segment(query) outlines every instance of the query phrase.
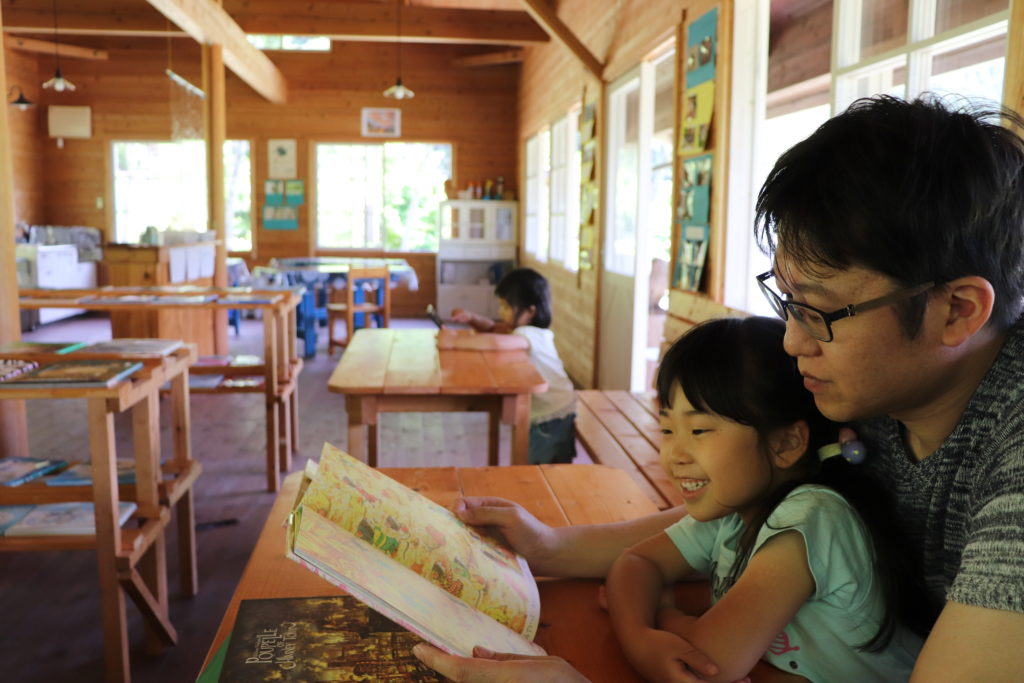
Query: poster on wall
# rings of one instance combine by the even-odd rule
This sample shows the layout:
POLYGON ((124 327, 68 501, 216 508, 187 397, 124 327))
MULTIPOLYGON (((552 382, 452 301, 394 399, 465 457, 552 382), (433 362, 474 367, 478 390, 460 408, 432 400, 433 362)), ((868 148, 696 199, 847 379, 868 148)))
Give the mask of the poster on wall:
POLYGON ((681 231, 675 271, 673 275, 673 287, 687 291, 699 291, 707 253, 710 230, 709 225, 683 224, 681 231))
POLYGON ((296 139, 268 139, 268 177, 274 179, 288 179, 297 177, 296 139))
POLYGON ((289 206, 275 206, 265 205, 263 211, 263 228, 269 230, 298 230, 298 211, 297 207, 289 206))
POLYGON ((717 25, 718 9, 714 8, 690 24, 687 29, 687 48, 685 58, 686 75, 685 80, 687 90, 707 81, 713 80, 715 75, 717 44, 717 25))
POLYGON ((691 223, 708 224, 710 220, 710 202, 711 180, 713 156, 709 154, 683 159, 682 166, 682 172, 679 185, 680 195, 677 207, 677 221, 681 223, 691 223))
MULTIPOLYGON (((585 103, 581 114, 579 127, 581 151, 579 262, 578 272, 593 270, 596 244, 595 240, 598 212, 599 190, 596 169, 597 146, 596 125, 596 102, 585 103)), ((586 92, 582 100, 586 102, 586 92)))
POLYGON ((401 110, 397 108, 373 108, 363 107, 361 111, 361 136, 366 137, 401 137, 401 110))

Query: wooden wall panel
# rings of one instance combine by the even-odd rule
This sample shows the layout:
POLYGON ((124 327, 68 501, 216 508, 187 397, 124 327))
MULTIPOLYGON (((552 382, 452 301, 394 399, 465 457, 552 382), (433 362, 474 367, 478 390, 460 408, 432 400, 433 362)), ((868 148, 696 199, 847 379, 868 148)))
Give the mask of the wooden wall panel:
POLYGON ((38 105, 23 112, 6 105, 13 97, 6 97, 4 109, 9 128, 12 160, 14 171, 14 219, 16 223, 38 224, 44 221, 44 165, 42 155, 42 137, 45 133, 45 109, 38 106, 42 80, 38 55, 17 50, 5 49, 6 75, 7 90, 14 86, 20 87, 26 98, 38 105))

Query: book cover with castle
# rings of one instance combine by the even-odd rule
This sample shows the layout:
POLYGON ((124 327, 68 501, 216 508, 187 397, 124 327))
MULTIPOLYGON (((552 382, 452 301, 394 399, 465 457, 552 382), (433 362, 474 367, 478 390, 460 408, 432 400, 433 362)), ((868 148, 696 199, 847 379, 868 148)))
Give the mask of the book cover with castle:
POLYGON ((410 632, 350 596, 254 599, 241 600, 218 680, 222 683, 237 683, 331 681, 354 681, 439 683, 448 680, 419 663, 410 650, 420 639, 410 632))
POLYGON ((532 642, 539 623, 540 602, 537 586, 524 560, 496 539, 464 524, 448 510, 326 443, 320 460, 289 519, 288 556, 448 653, 470 656, 475 645, 482 645, 494 651, 537 655, 545 652, 532 642))

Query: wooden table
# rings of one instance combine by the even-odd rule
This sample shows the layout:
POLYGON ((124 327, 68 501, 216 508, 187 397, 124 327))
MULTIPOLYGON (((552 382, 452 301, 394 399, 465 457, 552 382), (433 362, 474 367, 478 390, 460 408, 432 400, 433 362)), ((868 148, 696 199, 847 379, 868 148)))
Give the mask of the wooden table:
POLYGON ((303 360, 298 357, 296 341, 297 309, 301 299, 301 291, 294 289, 139 287, 105 287, 85 290, 27 289, 20 290, 19 307, 24 308, 43 308, 57 305, 111 312, 130 310, 218 310, 237 309, 260 310, 263 321, 263 363, 229 370, 222 366, 208 366, 192 368, 192 374, 221 374, 234 377, 241 375, 262 377, 262 383, 246 386, 196 388, 194 393, 261 393, 265 397, 267 484, 269 492, 278 490, 280 475, 291 470, 293 452, 298 449, 298 377, 303 367, 303 360), (207 301, 180 301, 181 295, 215 297, 207 301), (122 297, 139 296, 147 300, 131 301, 122 297))
POLYGON ((327 383, 331 392, 345 394, 348 417, 348 453, 376 467, 379 446, 378 417, 383 412, 487 412, 489 416, 489 465, 498 465, 499 422, 512 425, 512 465, 528 464, 530 394, 547 390, 547 384, 529 360, 526 351, 489 351, 437 350, 435 330, 413 329, 362 329, 357 331, 327 383))
MULTIPOLYGON (((552 526, 604 523, 626 520, 657 512, 656 508, 625 472, 606 465, 574 465, 459 468, 385 468, 380 470, 445 507, 461 495, 497 495, 517 501, 539 519, 552 526)), ((640 683, 640 678, 624 658, 607 615, 597 604, 598 580, 570 579, 539 579, 542 606, 541 625, 535 640, 551 654, 566 658, 593 682, 640 683)), ((286 477, 206 657, 205 669, 233 627, 241 599, 342 595, 342 591, 285 556, 285 518, 293 507, 302 472, 286 477)), ((761 662, 753 672, 754 683, 780 683, 794 679, 761 662)), ((704 582, 693 582, 684 588, 688 602, 707 603, 708 587, 704 582)))
POLYGON ((133 599, 145 619, 147 651, 157 653, 178 639, 169 615, 164 530, 170 520, 171 510, 176 509, 183 594, 191 596, 198 591, 192 486, 202 467, 191 457, 188 368, 195 358, 195 348, 187 345, 166 358, 143 361, 145 367, 109 388, 7 388, 0 390, 0 399, 74 398, 88 401, 89 449, 93 478, 92 486, 52 487, 36 480, 13 488, 0 487, 0 505, 93 501, 96 518, 96 535, 0 538, 0 551, 94 549, 97 559, 107 681, 130 681, 129 648, 125 594, 133 599), (115 414, 131 410, 136 484, 117 486, 115 414), (174 476, 165 480, 160 467, 159 390, 168 379, 171 383, 173 431, 173 455, 162 471, 174 476), (138 503, 133 519, 139 522, 138 528, 119 527, 118 506, 122 497, 138 503))

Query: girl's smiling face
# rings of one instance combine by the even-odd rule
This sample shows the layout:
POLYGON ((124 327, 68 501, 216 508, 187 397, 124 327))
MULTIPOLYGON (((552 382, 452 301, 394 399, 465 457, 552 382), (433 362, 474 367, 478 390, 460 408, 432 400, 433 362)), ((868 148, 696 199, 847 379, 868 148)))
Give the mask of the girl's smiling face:
POLYGON ((663 466, 679 487, 690 515, 701 521, 708 521, 738 512, 746 523, 753 519, 775 480, 773 466, 763 450, 756 430, 716 414, 694 408, 687 399, 680 385, 676 382, 672 388, 671 407, 663 407, 660 419, 663 435, 660 453, 663 466))

